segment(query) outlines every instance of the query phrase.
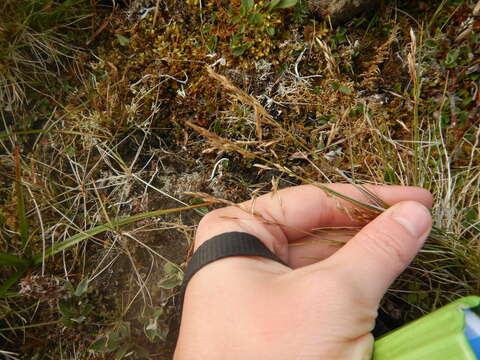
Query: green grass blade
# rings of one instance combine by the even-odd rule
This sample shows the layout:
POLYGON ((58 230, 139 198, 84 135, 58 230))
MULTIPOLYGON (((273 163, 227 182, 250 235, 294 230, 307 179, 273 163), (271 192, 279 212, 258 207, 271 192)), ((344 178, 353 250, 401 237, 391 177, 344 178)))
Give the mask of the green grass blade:
POLYGON ((16 183, 17 209, 17 218, 19 226, 20 239, 21 239, 23 245, 27 245, 29 235, 28 226, 28 221, 26 215, 25 202, 21 174, 20 155, 18 145, 15 149, 16 167, 16 183))
POLYGON ((0 298, 11 297, 12 293, 7 291, 11 288, 9 287, 13 286, 27 271, 27 267, 15 273, 3 283, 0 287, 0 298))
POLYGON ((45 327, 43 326, 54 325, 60 323, 60 320, 56 320, 52 321, 46 322, 41 323, 25 325, 18 326, 14 327, 4 328, 0 328, 0 332, 9 331, 19 330, 23 330, 28 328, 45 327))
POLYGON ((5 253, 0 253, 0 266, 27 266, 30 264, 27 260, 17 256, 5 253))
POLYGON ((118 227, 132 223, 141 220, 166 214, 190 210, 207 206, 212 205, 214 202, 209 202, 205 203, 184 207, 158 210, 139 214, 132 216, 115 220, 109 225, 99 225, 87 231, 82 232, 54 245, 46 250, 44 254, 40 253, 32 257, 32 263, 35 265, 40 264, 44 258, 47 258, 71 247, 83 241, 106 231, 113 230, 118 227))
POLYGON ((9 291, 5 292, 1 295, 0 294, 0 298, 4 298, 2 299, 9 298, 17 297, 21 296, 21 294, 17 292, 7 292, 9 291))

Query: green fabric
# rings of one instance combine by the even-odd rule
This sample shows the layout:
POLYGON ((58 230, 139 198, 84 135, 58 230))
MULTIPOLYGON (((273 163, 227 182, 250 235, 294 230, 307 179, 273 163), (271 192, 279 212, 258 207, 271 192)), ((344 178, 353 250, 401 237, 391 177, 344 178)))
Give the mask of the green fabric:
POLYGON ((373 360, 478 360, 464 335, 464 327, 465 317, 462 309, 476 307, 480 305, 480 297, 471 296, 462 298, 423 317, 392 332, 383 336, 375 342, 373 360))

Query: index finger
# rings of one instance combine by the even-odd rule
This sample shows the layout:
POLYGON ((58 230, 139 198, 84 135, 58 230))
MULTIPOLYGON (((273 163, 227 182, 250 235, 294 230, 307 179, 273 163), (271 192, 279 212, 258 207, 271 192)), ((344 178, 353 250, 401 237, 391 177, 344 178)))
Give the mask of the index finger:
MULTIPOLYGON (((195 247, 214 236, 225 232, 238 231, 250 233, 258 238, 272 251, 284 260, 288 261, 288 242, 294 242, 304 237, 314 229, 320 227, 360 226, 365 223, 353 218, 348 212, 356 207, 352 203, 333 196, 327 195, 325 191, 313 185, 301 185, 280 190, 276 192, 267 194, 240 204, 212 211, 200 223, 197 231, 195 247)), ((419 201, 429 208, 432 203, 432 196, 427 190, 416 187, 392 186, 375 186, 371 185, 367 188, 384 201, 391 204, 407 200, 419 201)), ((328 188, 351 198, 364 201, 368 200, 355 186, 348 184, 323 184, 328 188)))

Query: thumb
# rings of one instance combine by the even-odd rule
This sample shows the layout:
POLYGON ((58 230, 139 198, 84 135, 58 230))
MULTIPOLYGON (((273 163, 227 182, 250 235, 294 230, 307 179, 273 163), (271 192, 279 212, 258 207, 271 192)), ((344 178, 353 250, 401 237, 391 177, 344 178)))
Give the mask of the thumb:
POLYGON ((390 285, 409 264, 422 246, 431 229, 432 221, 428 209, 420 203, 412 201, 406 201, 399 203, 388 209, 367 225, 343 247, 326 261, 332 261, 342 280, 344 280, 354 288, 359 289, 361 297, 371 303, 378 304, 390 285))

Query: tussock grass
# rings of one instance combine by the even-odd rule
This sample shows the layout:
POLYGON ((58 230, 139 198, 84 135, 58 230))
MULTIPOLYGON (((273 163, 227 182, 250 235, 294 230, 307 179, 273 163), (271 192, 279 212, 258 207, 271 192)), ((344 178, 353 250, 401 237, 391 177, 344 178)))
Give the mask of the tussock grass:
POLYGON ((50 1, 46 0, 4 0, 0 6, 2 18, 0 29, 0 102, 3 110, 13 111, 18 109, 20 105, 25 103, 28 89, 44 92, 48 87, 43 83, 52 81, 54 76, 65 70, 65 63, 67 59, 73 59, 75 53, 78 49, 72 42, 73 36, 78 36, 75 32, 81 31, 86 32, 85 20, 92 15, 93 8, 87 0, 50 1))
MULTIPOLYGON (((25 129, 12 126, 10 110, 0 113, 5 132, 0 133, 0 200, 0 294, 0 335, 4 353, 51 358, 170 358, 175 335, 176 294, 197 221, 212 202, 228 205, 268 191, 301 183, 351 182, 368 197, 369 202, 356 202, 338 193, 329 193, 357 205, 351 215, 369 220, 389 206, 363 188, 364 184, 422 185, 434 193, 434 231, 412 267, 393 286, 383 306, 399 319, 412 319, 462 295, 478 292, 479 190, 479 136, 475 57, 480 52, 474 33, 465 34, 475 7, 449 0, 427 5, 427 9, 387 7, 386 12, 332 29, 328 23, 312 20, 301 7, 272 13, 268 21, 277 26, 273 36, 262 32, 241 57, 232 55, 232 45, 241 25, 231 22, 227 1, 180 2, 167 0, 140 14, 136 2, 125 13, 114 13, 88 35, 101 45, 74 67, 76 81, 65 98, 57 98, 47 115, 35 106, 43 120, 25 129)), ((7 49, 32 61, 35 67, 18 62, 17 82, 6 79, 1 95, 10 108, 18 105, 43 74, 68 71, 61 61, 73 54, 60 30, 77 26, 87 14, 68 12, 83 2, 73 0, 56 28, 46 16, 58 7, 23 8, 23 15, 33 12, 17 41, 35 29, 44 43, 57 50, 46 55, 26 41, 26 47, 7 49)), ((358 228, 341 229, 311 229, 315 233, 355 233, 358 228)), ((247 38, 263 28, 254 26, 242 34, 247 38)), ((232 2, 231 14, 239 13, 240 2, 232 2)), ((5 10, 11 15, 13 1, 6 1, 5 10)), ((9 14, 10 23, 19 22, 9 14)))

